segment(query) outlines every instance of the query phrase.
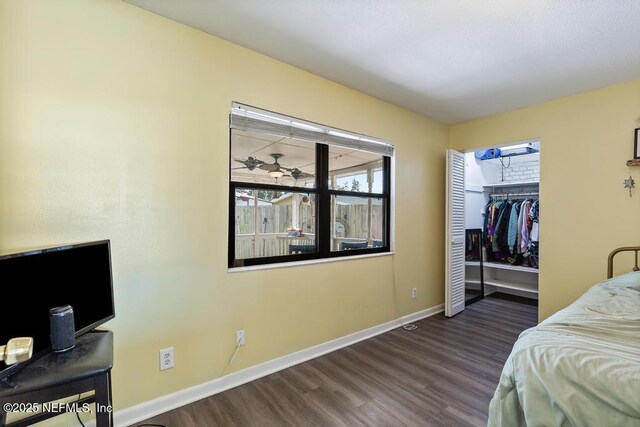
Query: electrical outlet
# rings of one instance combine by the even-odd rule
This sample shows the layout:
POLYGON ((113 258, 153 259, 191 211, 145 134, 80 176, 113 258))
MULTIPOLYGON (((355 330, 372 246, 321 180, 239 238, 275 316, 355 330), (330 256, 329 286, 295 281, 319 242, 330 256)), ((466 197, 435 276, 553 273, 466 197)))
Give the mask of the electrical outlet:
POLYGON ((245 337, 245 331, 243 330, 239 330, 237 331, 236 332, 236 340, 237 346, 243 346, 246 344, 245 337))
POLYGON ((417 288, 413 288, 412 291, 411 295, 412 299, 416 299, 417 297, 417 288))
POLYGON ((169 369, 174 367, 174 347, 164 349, 160 350, 160 371, 164 370, 169 369))

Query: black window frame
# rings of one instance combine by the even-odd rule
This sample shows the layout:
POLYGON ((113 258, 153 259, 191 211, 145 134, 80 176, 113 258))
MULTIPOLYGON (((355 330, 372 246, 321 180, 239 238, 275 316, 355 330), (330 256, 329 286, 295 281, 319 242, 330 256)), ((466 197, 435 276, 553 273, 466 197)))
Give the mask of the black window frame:
MULTIPOLYGON (((229 202, 228 245, 228 268, 233 268, 293 262, 300 261, 346 257, 361 255, 391 252, 391 157, 382 154, 382 166, 383 184, 381 193, 376 193, 331 189, 329 185, 330 180, 329 167, 329 145, 319 142, 308 142, 316 146, 316 162, 315 187, 302 187, 235 181, 231 180, 231 168, 229 168, 229 202), (236 240, 235 229, 236 189, 245 189, 312 194, 316 195, 316 209, 315 242, 317 251, 313 253, 290 254, 274 256, 239 259, 235 259, 235 244, 236 240), (384 240, 382 246, 357 249, 331 251, 331 200, 332 196, 353 196, 357 197, 382 199, 385 213, 383 219, 384 240)), ((229 153, 231 165, 232 130, 230 125, 229 132, 229 153)))

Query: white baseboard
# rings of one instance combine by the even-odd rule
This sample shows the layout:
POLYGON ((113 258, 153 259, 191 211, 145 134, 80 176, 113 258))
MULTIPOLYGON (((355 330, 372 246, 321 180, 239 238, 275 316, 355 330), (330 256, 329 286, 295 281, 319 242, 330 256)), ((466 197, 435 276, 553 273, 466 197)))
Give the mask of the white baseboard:
POLYGON ((444 304, 416 312, 395 320, 344 336, 325 343, 321 344, 244 369, 207 382, 118 411, 114 415, 114 425, 119 426, 128 426, 168 411, 249 382, 309 360, 389 331, 407 323, 419 320, 444 311, 444 304))

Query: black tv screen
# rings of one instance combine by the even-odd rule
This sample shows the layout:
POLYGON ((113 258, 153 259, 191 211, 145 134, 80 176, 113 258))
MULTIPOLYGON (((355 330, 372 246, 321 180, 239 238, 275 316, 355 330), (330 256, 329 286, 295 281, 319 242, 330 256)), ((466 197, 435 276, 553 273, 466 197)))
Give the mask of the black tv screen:
MULTIPOLYGON (((34 337, 34 359, 46 353, 50 349, 49 309, 60 306, 71 305, 74 313, 74 320, 77 337, 91 330, 115 316, 113 298, 110 253, 110 241, 101 241, 36 250, 22 253, 0 256, 0 292, 2 303, 0 307, 0 345, 4 345, 9 339, 17 337, 34 337)), ((0 379, 8 374, 5 371, 0 372, 0 379)), ((6 367, 0 361, 0 370, 6 367)))

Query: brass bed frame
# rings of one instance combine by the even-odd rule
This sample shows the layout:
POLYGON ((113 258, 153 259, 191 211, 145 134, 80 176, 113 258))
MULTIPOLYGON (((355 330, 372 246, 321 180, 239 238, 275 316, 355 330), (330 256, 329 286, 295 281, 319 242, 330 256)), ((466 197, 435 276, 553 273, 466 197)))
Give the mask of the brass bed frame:
POLYGON ((608 280, 613 277, 613 260, 615 255, 621 252, 635 252, 635 264, 632 271, 640 271, 640 267, 638 265, 638 252, 640 252, 640 246, 633 246, 629 247, 622 247, 615 249, 609 254, 608 258, 607 275, 608 280))

